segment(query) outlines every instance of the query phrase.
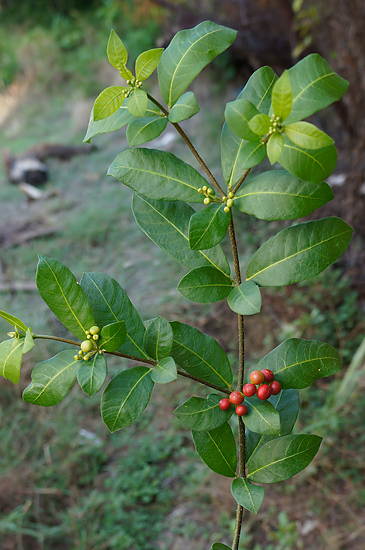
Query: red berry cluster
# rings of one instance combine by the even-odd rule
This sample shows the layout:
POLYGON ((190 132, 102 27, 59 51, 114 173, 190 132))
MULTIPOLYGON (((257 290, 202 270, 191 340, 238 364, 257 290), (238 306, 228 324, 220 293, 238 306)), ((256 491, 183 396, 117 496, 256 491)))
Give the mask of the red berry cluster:
POLYGON ((262 400, 267 400, 270 396, 279 394, 281 390, 281 384, 277 381, 274 380, 274 373, 268 369, 264 369, 261 371, 256 370, 251 373, 250 378, 251 383, 247 383, 243 388, 243 394, 239 391, 233 391, 228 398, 220 399, 219 406, 221 410, 228 410, 234 404, 236 407, 235 411, 238 416, 242 416, 247 414, 248 410, 246 406, 242 404, 245 396, 248 397, 253 397, 257 392, 257 397, 262 400))

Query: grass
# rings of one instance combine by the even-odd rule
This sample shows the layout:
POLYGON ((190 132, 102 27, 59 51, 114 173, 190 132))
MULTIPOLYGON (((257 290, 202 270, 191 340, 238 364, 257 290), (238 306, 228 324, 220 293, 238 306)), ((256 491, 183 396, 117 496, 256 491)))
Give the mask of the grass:
MULTIPOLYGON (((100 418, 98 395, 90 399, 75 386, 61 404, 48 410, 21 402, 21 391, 29 382, 31 369, 38 362, 62 349, 58 343, 38 341, 35 349, 26 357, 19 387, 0 379, 0 535, 4 550, 173 550, 208 548, 215 540, 230 544, 235 503, 230 494, 230 481, 211 474, 194 453, 190 435, 172 414, 173 409, 197 390, 193 384, 180 381, 154 390, 154 396, 145 414, 127 430, 109 435, 100 418)), ((169 319, 189 322, 214 335, 228 352, 234 366, 236 359, 236 322, 222 305, 201 307, 187 302, 175 289, 183 269, 156 247, 138 229, 130 210, 131 191, 104 174, 117 153, 127 146, 124 131, 93 139, 99 150, 90 155, 74 157, 69 163, 49 162, 51 178, 47 189, 57 188, 61 195, 30 204, 15 186, 8 185, 1 171, 0 200, 4 207, 0 224, 0 239, 5 247, 0 251, 1 283, 34 281, 38 253, 56 258, 67 265, 79 279, 83 271, 103 271, 118 279, 145 320, 162 314, 169 319), (31 228, 53 229, 53 235, 14 245, 11 241, 31 228)), ((346 394, 341 396, 341 408, 333 415, 342 373, 301 392, 302 408, 297 430, 304 431, 310 426, 327 436, 319 456, 309 468, 288 482, 268 488, 263 510, 258 517, 246 515, 240 550, 295 550, 303 548, 321 550, 357 550, 365 539, 360 520, 365 494, 361 488, 364 472, 359 451, 365 445, 360 419, 364 405, 362 366, 360 362, 357 383, 348 384, 346 394)), ((340 349, 347 365, 360 344, 363 330, 359 297, 344 274, 338 269, 328 269, 315 280, 283 289, 266 290, 260 323, 253 317, 247 321, 247 363, 249 367, 284 338, 293 336, 325 340, 340 349)), ((2 129, 4 141, 15 153, 40 142, 81 143, 92 103, 82 90, 71 88, 67 79, 56 89, 45 84, 39 101, 39 82, 2 129)), ((0 293, 1 308, 16 315, 41 333, 67 334, 35 292, 10 290, 0 293)), ((221 99, 218 95, 198 116, 185 124, 203 158, 211 159, 214 173, 219 174, 219 142, 211 137, 219 134, 224 115, 216 109, 221 99)), ((242 217, 237 225, 244 265, 258 244, 280 228, 280 224, 267 224, 242 217)), ((200 84, 193 88, 199 100, 203 98, 211 77, 204 73, 200 84)), ((128 366, 125 361, 109 361, 110 377, 128 366)), ((172 152, 191 162, 191 158, 178 139, 172 152)), ((0 321, 1 340, 10 327, 0 321)))

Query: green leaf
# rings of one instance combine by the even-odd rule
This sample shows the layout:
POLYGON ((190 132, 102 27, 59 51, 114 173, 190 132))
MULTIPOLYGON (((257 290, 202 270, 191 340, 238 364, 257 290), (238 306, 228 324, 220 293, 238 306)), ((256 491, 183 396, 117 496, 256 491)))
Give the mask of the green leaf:
POLYGON ((227 299, 228 304, 231 310, 241 315, 252 315, 259 312, 261 308, 261 293, 259 287, 252 281, 245 281, 240 285, 232 289, 227 299))
POLYGON ((293 102, 293 96, 290 79, 289 71, 284 71, 280 77, 275 83, 273 87, 271 100, 272 100, 273 113, 283 121, 287 119, 291 111, 293 102))
POLYGON ((302 148, 307 149, 320 149, 334 144, 334 140, 315 126, 307 122, 298 122, 289 125, 285 125, 285 133, 292 142, 302 148))
POLYGON ((188 204, 177 201, 156 201, 134 193, 132 205, 133 213, 137 223, 144 233, 158 246, 178 262, 190 268, 194 268, 207 265, 211 265, 226 274, 230 273, 229 265, 226 257, 222 249, 219 245, 207 251, 199 251, 191 250, 189 246, 188 231, 189 222, 191 217, 195 212, 188 204))
MULTIPOLYGON (((85 142, 90 142, 91 138, 99 134, 114 132, 124 127, 137 118, 129 112, 127 107, 128 99, 126 99, 121 107, 112 115, 105 119, 98 121, 94 121, 93 116, 93 109, 91 112, 88 126, 86 134, 83 140, 85 142)), ((160 112, 153 103, 149 100, 147 109, 144 117, 160 116, 160 112)))
POLYGON ((288 219, 290 220, 306 216, 329 201, 333 199, 333 192, 330 186, 323 182, 318 185, 314 185, 295 177, 283 170, 274 170, 262 173, 253 178, 242 188, 237 192, 234 202, 234 206, 243 212, 253 215, 259 219, 269 220, 267 221, 288 219))
POLYGON ((138 148, 124 151, 117 156, 109 168, 108 174, 117 178, 124 184, 148 198, 158 200, 175 200, 198 203, 203 203, 204 196, 198 192, 198 188, 208 184, 206 180, 192 167, 171 153, 152 149, 138 148))
POLYGON ((205 399, 196 396, 191 397, 173 411, 177 418, 181 421, 183 425, 193 430, 208 431, 217 428, 229 420, 232 415, 234 410, 233 407, 225 411, 219 408, 219 403, 222 398, 223 397, 213 394, 205 399))
POLYGON ((220 301, 227 297, 233 287, 233 283, 231 278, 215 268, 213 267, 207 266, 194 269, 182 278, 177 288, 183 296, 192 301, 200 303, 210 303, 220 301))
POLYGON ((146 113, 148 102, 148 97, 146 92, 143 89, 135 88, 129 97, 129 100, 127 104, 127 107, 130 113, 138 117, 143 117, 146 113))
POLYGON ((136 61, 135 65, 136 79, 142 81, 146 80, 153 72, 156 68, 160 61, 164 48, 155 48, 144 52, 139 55, 136 61))
POLYGON ((135 421, 143 412, 148 404, 154 384, 151 378, 151 369, 146 367, 139 366, 124 371, 115 376, 108 384, 103 393, 101 403, 101 412, 103 420, 106 425, 111 432, 127 427, 135 421))
POLYGON ((110 35, 107 47, 107 53, 108 59, 111 65, 119 71, 122 77, 129 79, 132 75, 128 69, 126 68, 126 64, 128 57, 127 51, 123 43, 119 37, 112 28, 110 35))
POLYGON ((271 107, 271 95, 273 87, 278 78, 275 72, 270 67, 266 66, 259 69, 252 74, 242 91, 240 93, 237 99, 244 99, 250 101, 260 112, 268 115, 271 107))
POLYGON ((276 163, 279 159, 283 150, 284 146, 284 139, 282 134, 274 132, 271 136, 267 144, 267 155, 271 164, 272 165, 276 163))
POLYGON ((334 72, 325 59, 317 54, 311 54, 299 62, 289 70, 290 79, 293 95, 293 100, 292 109, 286 123, 289 123, 303 119, 326 107, 335 101, 338 101, 347 90, 349 83, 334 72))
POLYGON ((136 310, 129 299, 127 295, 118 282, 108 275, 101 273, 88 272, 83 274, 80 285, 87 297, 94 315, 96 323, 101 326, 119 321, 124 321, 126 329, 126 342, 120 347, 119 351, 143 358, 149 358, 143 347, 143 342, 145 330, 144 326, 136 310))
POLYGON ((262 483, 272 483, 284 480, 293 476, 308 466, 318 451, 322 438, 315 435, 293 434, 278 438, 265 443, 258 451, 251 461, 248 470, 248 477, 250 480, 262 483))
POLYGON ((223 544, 219 543, 214 543, 210 550, 231 550, 231 548, 223 544))
POLYGON ((189 224, 189 245, 192 250, 200 250, 212 248, 222 240, 226 234, 232 214, 224 212, 225 204, 213 204, 208 207, 192 215, 189 224))
MULTIPOLYGON (((292 431, 298 415, 300 403, 299 402, 299 394, 297 390, 293 389, 283 390, 277 396, 271 396, 269 400, 279 414, 280 418, 281 432, 281 436, 289 435, 292 431)), ((278 436, 258 434, 247 429, 246 430, 246 462, 248 466, 253 457, 260 447, 278 436)))
POLYGON ((86 297, 81 287, 77 282, 75 277, 68 268, 56 260, 40 255, 37 268, 36 281, 39 293, 48 306, 66 328, 83 341, 86 335, 86 331, 95 324, 92 312, 89 305, 86 297))
POLYGON ((248 122, 254 117, 260 113, 250 101, 243 99, 237 99, 237 100, 227 103, 225 110, 225 118, 230 129, 241 139, 257 141, 257 136, 250 128, 248 122))
POLYGON ((288 138, 284 137, 284 147, 280 157, 279 162, 287 171, 304 180, 314 184, 318 184, 327 178, 333 171, 336 165, 337 159, 337 152, 334 145, 322 149, 312 150, 302 149, 288 140, 288 138))
POLYGON ((171 323, 174 334, 173 348, 170 355, 175 359, 176 363, 188 373, 218 386, 231 388, 233 377, 229 361, 224 351, 212 337, 202 333, 197 329, 186 324, 175 322, 171 323))
POLYGON ((99 345, 100 345, 100 348, 108 352, 115 351, 121 348, 126 339, 126 326, 124 321, 119 321, 106 325, 101 329, 99 345))
POLYGON ((59 353, 55 356, 38 364, 33 370, 31 375, 32 381, 30 385, 23 391, 23 401, 41 406, 52 406, 60 402, 66 395, 75 381, 80 364, 74 357, 74 351, 68 350, 59 353))
POLYGON ((266 155, 266 147, 257 136, 257 141, 245 141, 234 134, 225 122, 223 128, 221 138, 221 157, 223 176, 228 185, 234 186, 240 179, 246 169, 251 168, 262 162, 266 155))
POLYGON ((157 365, 153 369, 151 375, 153 381, 160 384, 165 384, 173 381, 177 379, 177 370, 175 362, 172 357, 165 357, 159 361, 157 365))
POLYGON ((88 361, 80 361, 81 365, 77 372, 77 379, 80 386, 86 394, 92 397, 100 390, 104 383, 107 375, 107 364, 104 355, 97 353, 88 361))
POLYGON ((31 350, 34 346, 35 345, 31 329, 29 328, 28 328, 25 335, 24 345, 23 350, 23 354, 24 354, 31 350))
POLYGON ((0 375, 16 384, 19 383, 21 363, 23 354, 24 338, 13 338, 13 339, 4 341, 0 343, 0 375))
POLYGON ((295 389, 286 389, 281 391, 278 395, 272 396, 268 399, 280 415, 281 435, 289 435, 292 431, 298 415, 300 404, 298 391, 295 389))
POLYGON ((268 133, 270 128, 272 125, 272 121, 268 115, 264 114, 258 114, 248 121, 248 125, 252 132, 255 134, 259 135, 260 137, 263 136, 268 133))
POLYGON ((210 63, 215 57, 227 49, 235 39, 237 32, 231 29, 216 24, 210 21, 206 21, 191 29, 179 31, 173 38, 171 42, 162 55, 160 63, 158 67, 158 76, 161 94, 167 105, 171 108, 188 86, 206 65, 210 63))
POLYGON ((202 431, 192 430, 193 441, 197 452, 200 457, 212 471, 226 477, 235 477, 235 471, 237 466, 236 443, 231 428, 228 423, 225 423, 211 431, 202 431))
POLYGON ((167 123, 167 118, 159 116, 153 117, 148 116, 136 119, 129 124, 127 129, 126 136, 130 147, 140 145, 146 142, 148 142, 156 138, 163 132, 166 127, 167 123))
POLYGON ((111 86, 102 91, 99 95, 95 101, 93 109, 93 117, 94 121, 99 121, 104 119, 112 115, 120 108, 124 101, 126 92, 127 92, 128 88, 119 86, 111 86))
POLYGON ((283 342, 263 358, 257 365, 258 369, 268 368, 275 373, 275 379, 281 383, 283 389, 293 388, 300 389, 310 386, 316 379, 333 375, 337 373, 341 368, 341 360, 337 351, 330 345, 319 341, 293 338, 283 342))
POLYGON ((161 316, 159 316, 149 324, 145 333, 144 340, 144 347, 149 356, 158 361, 170 355, 173 341, 173 332, 170 324, 166 319, 161 316))
POLYGON ((0 311, 0 317, 2 318, 17 329, 25 333, 27 332, 27 327, 21 320, 14 316, 3 311, 0 311))
POLYGON ((233 480, 231 490, 233 496, 237 502, 239 504, 244 508, 255 514, 257 514, 263 502, 265 490, 263 487, 258 486, 254 485, 249 481, 245 478, 237 478, 233 480))
POLYGON ((314 277, 334 262, 346 249, 350 242, 353 230, 340 218, 330 217, 319 220, 302 223, 285 229, 264 243, 254 255, 248 265, 246 275, 248 280, 252 280, 261 286, 278 286, 291 284, 314 277))
POLYGON ((171 123, 178 123, 182 121, 190 118, 200 111, 200 108, 193 92, 187 92, 182 95, 171 109, 168 118, 171 123))
POLYGON ((248 409, 248 413, 245 417, 245 424, 248 429, 256 433, 267 435, 280 435, 280 416, 271 403, 261 400, 255 396, 254 397, 246 398, 244 402, 248 409))

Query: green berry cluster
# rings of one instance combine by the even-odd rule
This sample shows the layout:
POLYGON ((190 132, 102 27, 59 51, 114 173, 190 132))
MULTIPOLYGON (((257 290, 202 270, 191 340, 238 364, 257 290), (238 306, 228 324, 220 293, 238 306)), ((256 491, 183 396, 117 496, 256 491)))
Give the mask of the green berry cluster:
POLYGON ((83 341, 80 345, 80 349, 77 355, 73 356, 76 361, 81 359, 88 360, 99 351, 98 342, 100 335, 100 329, 97 325, 93 325, 90 329, 86 331, 86 337, 87 339, 83 341))
POLYGON ((201 194, 205 195, 204 201, 203 201, 205 205, 209 205, 211 201, 215 199, 214 192, 212 188, 206 186, 202 186, 204 187, 198 189, 198 192, 201 194))
POLYGON ((227 197, 225 196, 222 197, 222 200, 226 203, 226 207, 225 205, 224 210, 227 214, 229 212, 234 203, 234 193, 230 191, 227 197))
POLYGON ((280 121, 280 117, 276 116, 274 114, 271 116, 272 126, 269 127, 269 132, 268 132, 270 135, 276 133, 283 133, 284 128, 284 124, 281 122, 280 121))

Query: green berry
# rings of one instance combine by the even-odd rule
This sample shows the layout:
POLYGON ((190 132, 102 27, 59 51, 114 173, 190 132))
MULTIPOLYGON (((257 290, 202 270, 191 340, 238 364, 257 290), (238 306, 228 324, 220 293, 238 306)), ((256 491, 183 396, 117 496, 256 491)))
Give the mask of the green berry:
POLYGON ((81 343, 80 347, 82 351, 82 352, 86 353, 90 352, 93 348, 93 345, 91 341, 90 340, 86 340, 81 343))
POLYGON ((79 355, 75 355, 74 358, 76 361, 80 359, 80 356, 79 355))
POLYGON ((229 211, 230 213, 230 208, 226 206, 225 208, 224 206, 224 212, 228 213, 229 211))
POLYGON ((234 202, 232 199, 228 199, 227 202, 227 207, 229 207, 229 208, 233 206, 234 202))
POLYGON ((209 205, 211 201, 210 202, 210 198, 206 197, 204 200, 204 204, 207 205, 209 205))
POLYGON ((234 194, 231 192, 228 193, 228 198, 231 199, 234 197, 234 194))
POLYGON ((207 190, 207 186, 203 186, 202 190, 204 191, 202 192, 206 192, 207 190))
POLYGON ((94 334, 93 336, 93 340, 95 340, 95 341, 99 339, 99 335, 98 334, 94 334))
POLYGON ((100 332, 100 327, 99 327, 95 325, 91 327, 89 331, 91 335, 99 334, 100 332))

